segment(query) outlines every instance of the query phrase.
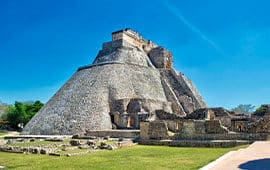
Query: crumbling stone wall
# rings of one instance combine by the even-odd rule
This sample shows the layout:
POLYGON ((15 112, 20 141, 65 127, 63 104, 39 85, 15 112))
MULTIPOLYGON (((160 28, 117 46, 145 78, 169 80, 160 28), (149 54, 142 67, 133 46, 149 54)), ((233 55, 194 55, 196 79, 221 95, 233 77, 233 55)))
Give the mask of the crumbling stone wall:
POLYGON ((191 134, 192 134, 196 133, 195 126, 195 122, 192 120, 186 120, 188 121, 183 121, 182 133, 191 134))
POLYGON ((161 120, 159 121, 145 122, 141 122, 141 128, 140 139, 143 140, 154 139, 158 140, 163 139, 175 139, 180 136, 182 135, 187 136, 191 136, 188 138, 192 138, 192 136, 204 135, 215 134, 228 134, 229 132, 228 130, 221 125, 219 120, 166 120, 161 120), (174 136, 169 136, 168 133, 170 131, 176 134, 172 135, 174 136))
POLYGON ((150 126, 149 122, 140 122, 140 140, 145 140, 150 139, 150 138, 149 131, 150 133, 149 124, 150 126))
POLYGON ((227 133, 229 132, 226 128, 222 126, 219 120, 212 120, 210 121, 206 121, 205 124, 205 129, 206 133, 211 134, 211 133, 218 134, 227 133))
POLYGON ((168 129, 167 125, 165 121, 153 121, 151 122, 141 122, 141 128, 140 139, 155 139, 159 140, 164 139, 168 139, 168 129))
POLYGON ((150 51, 153 48, 157 47, 157 45, 151 41, 149 40, 144 39, 140 34, 133 30, 128 28, 121 30, 112 33, 112 38, 113 42, 115 41, 122 40, 126 41, 128 44, 138 48, 142 49, 146 52, 150 51))
POLYGON ((231 128, 231 120, 232 118, 230 114, 232 114, 231 113, 223 108, 201 108, 203 109, 198 109, 193 112, 185 117, 188 119, 205 120, 219 120, 223 126, 230 128, 231 128))
POLYGON ((110 105, 111 107, 110 114, 112 117, 112 121, 116 126, 116 128, 121 128, 121 129, 125 128, 129 128, 136 129, 140 128, 140 122, 143 121, 150 119, 150 117, 155 115, 155 111, 158 110, 166 111, 171 112, 171 110, 170 103, 153 100, 136 98, 132 98, 134 99, 127 99, 113 100, 110 105))
POLYGON ((246 132, 250 131, 248 130, 248 126, 250 122, 250 121, 245 119, 241 120, 243 119, 232 119, 231 124, 230 130, 236 132, 246 132))
POLYGON ((248 132, 255 133, 270 133, 270 115, 266 115, 262 117, 253 122, 250 122, 247 126, 247 128, 246 128, 248 132))
POLYGON ((173 62, 172 53, 164 48, 162 47, 157 47, 153 49, 148 53, 148 55, 151 61, 156 68, 162 68, 166 69, 166 70, 174 68, 173 67, 173 62))
POLYGON ((162 81, 166 83, 169 87, 167 88, 172 89, 170 93, 166 93, 168 100, 173 103, 177 105, 181 105, 179 107, 180 113, 177 113, 182 115, 189 114, 198 109, 207 107, 198 91, 194 89, 196 89, 196 88, 183 74, 179 73, 173 69, 167 70, 163 69, 159 69, 161 76, 162 81), (185 113, 181 113, 182 110, 185 113))

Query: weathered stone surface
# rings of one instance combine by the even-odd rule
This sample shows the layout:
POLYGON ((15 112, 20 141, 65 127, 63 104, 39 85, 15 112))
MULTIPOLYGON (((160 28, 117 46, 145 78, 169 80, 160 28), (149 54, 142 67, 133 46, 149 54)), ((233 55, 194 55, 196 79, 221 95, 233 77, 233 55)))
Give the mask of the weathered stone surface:
POLYGON ((141 122, 140 125, 141 130, 140 133, 140 139, 142 140, 149 139, 150 138, 149 131, 150 131, 149 126, 149 122, 141 122))
MULTIPOLYGON (((149 123, 148 127, 146 126, 142 126, 146 128, 147 129, 143 129, 140 131, 146 131, 148 128, 148 132, 145 132, 147 133, 143 135, 148 135, 148 138, 153 139, 164 139, 168 138, 168 129, 167 125, 165 121, 159 120, 161 121, 157 121, 147 122, 149 123)), ((145 137, 147 136, 143 137, 143 138, 147 138, 145 137)))
POLYGON ((183 117, 176 114, 166 112, 163 110, 156 110, 156 112, 155 112, 157 117, 159 118, 157 119, 164 120, 179 120, 183 119, 183 117))
POLYGON ((226 128, 222 126, 219 120, 212 120, 210 121, 206 121, 205 124, 206 133, 210 134, 211 133, 220 134, 224 133, 228 133, 229 132, 226 128))
POLYGON ((111 129, 112 127, 109 111, 110 100, 114 100, 124 98, 147 98, 155 100, 167 101, 160 82, 159 74, 156 70, 148 68, 141 68, 137 66, 120 65, 115 64, 113 65, 105 65, 79 71, 69 81, 41 110, 26 126, 22 134, 72 134, 85 132, 88 130, 100 130, 111 129), (144 80, 144 76, 149 77, 144 80))
POLYGON ((217 108, 204 108, 196 110, 185 117, 187 118, 186 119, 206 120, 219 120, 223 126, 230 127, 231 127, 231 120, 233 116, 231 112, 223 108, 219 107, 217 108))
POLYGON ((173 67, 173 62, 172 53, 164 48, 162 47, 155 47, 157 48, 153 48, 148 54, 151 61, 156 68, 172 69, 173 67))
POLYGON ((195 126, 195 121, 191 120, 192 121, 184 121, 183 124, 182 133, 187 134, 192 134, 196 133, 195 126))
POLYGON ((270 115, 266 115, 252 122, 250 122, 247 124, 246 122, 242 122, 245 123, 243 128, 242 131, 256 133, 270 133, 270 115))
POLYGON ((198 109, 202 108, 206 108, 207 106, 202 98, 202 97, 193 83, 183 74, 179 72, 174 69, 159 69, 159 70, 161 74, 161 78, 166 96, 168 100, 168 101, 172 103, 172 109, 174 113, 184 116, 189 114, 198 109))

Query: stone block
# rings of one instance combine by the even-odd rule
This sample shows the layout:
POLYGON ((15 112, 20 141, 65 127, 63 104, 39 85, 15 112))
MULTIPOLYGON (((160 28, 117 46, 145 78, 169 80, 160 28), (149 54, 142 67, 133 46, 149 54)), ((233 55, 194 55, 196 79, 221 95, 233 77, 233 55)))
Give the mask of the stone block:
POLYGON ((183 121, 182 133, 187 134, 192 134, 196 133, 195 124, 196 123, 192 120, 188 121, 183 121))
POLYGON ((173 68, 173 62, 172 53, 164 48, 162 47, 157 47, 153 49, 148 53, 148 54, 151 61, 156 68, 162 68, 169 69, 173 68))
POLYGON ((159 120, 161 121, 155 121, 149 122, 149 135, 150 139, 164 139, 168 138, 168 129, 167 125, 165 121, 159 120))
POLYGON ((205 134, 206 133, 205 126, 205 121, 203 120, 196 120, 195 123, 195 133, 201 134, 205 134))
POLYGON ((149 132, 149 122, 140 122, 140 139, 142 140, 146 139, 150 139, 149 132))
POLYGON ((219 120, 209 120, 211 121, 206 121, 205 124, 205 129, 206 133, 210 134, 212 133, 216 134, 223 133, 228 133, 228 129, 227 131, 221 124, 219 120))

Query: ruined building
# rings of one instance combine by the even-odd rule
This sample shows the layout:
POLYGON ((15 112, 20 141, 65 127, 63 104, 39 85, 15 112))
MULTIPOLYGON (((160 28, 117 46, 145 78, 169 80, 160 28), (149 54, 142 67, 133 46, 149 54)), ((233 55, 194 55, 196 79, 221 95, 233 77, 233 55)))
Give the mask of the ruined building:
POLYGON ((181 73, 174 69, 172 53, 166 49, 150 41, 145 39, 138 33, 130 29, 125 29, 112 33, 112 41, 104 43, 93 64, 78 68, 78 70, 31 120, 24 129, 22 134, 37 134, 50 135, 58 134, 62 135, 75 134, 82 134, 92 130, 131 129, 139 129, 142 121, 158 119, 156 112, 158 110, 180 117, 187 115, 198 109, 207 107, 200 94, 192 82, 181 73))

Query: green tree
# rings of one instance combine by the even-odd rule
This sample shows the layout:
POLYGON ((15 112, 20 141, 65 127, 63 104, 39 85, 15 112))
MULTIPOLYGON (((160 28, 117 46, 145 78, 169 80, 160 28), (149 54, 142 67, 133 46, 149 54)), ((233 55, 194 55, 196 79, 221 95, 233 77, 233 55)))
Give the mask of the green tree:
POLYGON ((25 104, 25 106, 26 116, 24 117, 26 121, 26 123, 31 120, 32 117, 42 108, 44 104, 39 101, 37 101, 32 104, 25 104))
POLYGON ((25 103, 18 102, 16 101, 14 105, 15 106, 9 106, 8 112, 7 115, 7 119, 12 128, 18 129, 19 128, 18 125, 19 123, 23 123, 24 125, 28 123, 33 116, 40 110, 43 105, 44 104, 39 101, 37 101, 33 103, 25 103))
POLYGON ((268 105, 262 105, 256 109, 255 114, 259 116, 263 116, 268 110, 269 109, 268 105))
POLYGON ((230 110, 240 114, 251 114, 254 110, 255 108, 256 107, 250 104, 241 104, 236 107, 230 110))
POLYGON ((25 111, 25 107, 23 103, 19 102, 16 101, 14 106, 10 106, 8 110, 7 119, 12 128, 18 129, 18 124, 21 123, 25 123, 26 112, 25 111))

